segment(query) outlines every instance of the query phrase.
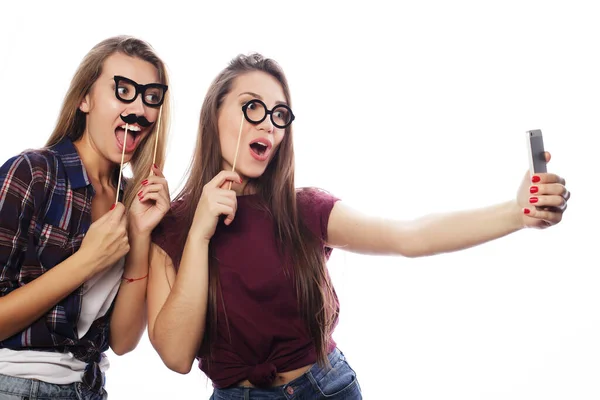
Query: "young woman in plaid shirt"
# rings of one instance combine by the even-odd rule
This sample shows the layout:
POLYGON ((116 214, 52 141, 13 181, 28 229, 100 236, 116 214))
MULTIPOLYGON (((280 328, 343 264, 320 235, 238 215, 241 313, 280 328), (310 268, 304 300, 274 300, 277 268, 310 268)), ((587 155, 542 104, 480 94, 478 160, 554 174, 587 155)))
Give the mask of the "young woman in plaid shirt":
POLYGON ((101 399, 107 396, 104 386, 104 373, 109 365, 103 353, 110 347, 117 354, 123 354, 135 348, 146 326, 145 303, 150 233, 170 207, 168 187, 159 166, 163 166, 166 136, 169 124, 168 76, 162 61, 147 43, 132 37, 112 37, 98 44, 83 59, 70 85, 55 128, 43 149, 25 151, 11 158, 0 167, 0 400, 48 398, 75 399, 101 399), (133 178, 120 180, 122 156, 132 169, 133 178), (125 141, 125 121, 120 117, 128 117, 128 133, 125 141), (120 181, 119 201, 115 202, 120 181))

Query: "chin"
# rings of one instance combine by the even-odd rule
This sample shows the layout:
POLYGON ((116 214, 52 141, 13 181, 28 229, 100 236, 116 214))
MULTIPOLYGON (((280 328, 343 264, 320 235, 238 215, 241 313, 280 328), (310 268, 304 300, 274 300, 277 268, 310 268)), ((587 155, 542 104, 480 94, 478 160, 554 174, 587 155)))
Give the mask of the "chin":
POLYGON ((249 169, 239 170, 237 171, 239 175, 248 179, 257 179, 259 178, 265 173, 266 169, 264 168, 247 168, 249 169))
MULTIPOLYGON (((121 163, 122 152, 112 152, 110 154, 109 152, 107 159, 108 159, 115 164, 120 165, 121 163)), ((131 160, 132 156, 132 155, 125 153, 124 157, 123 158, 123 164, 127 163, 131 160)))

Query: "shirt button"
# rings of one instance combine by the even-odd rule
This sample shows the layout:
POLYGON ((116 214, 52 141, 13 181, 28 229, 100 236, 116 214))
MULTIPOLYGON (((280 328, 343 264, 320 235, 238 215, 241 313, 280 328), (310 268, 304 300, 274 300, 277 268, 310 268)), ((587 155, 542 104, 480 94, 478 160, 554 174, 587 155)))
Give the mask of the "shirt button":
POLYGON ((294 390, 292 386, 288 386, 286 390, 289 395, 293 395, 294 391, 294 390))

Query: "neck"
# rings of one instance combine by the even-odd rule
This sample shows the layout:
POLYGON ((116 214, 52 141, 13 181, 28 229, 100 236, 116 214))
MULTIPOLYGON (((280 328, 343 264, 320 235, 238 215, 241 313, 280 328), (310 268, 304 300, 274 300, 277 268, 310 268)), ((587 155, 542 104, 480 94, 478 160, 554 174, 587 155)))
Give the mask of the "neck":
POLYGON ((89 179, 93 182, 97 182, 104 186, 110 186, 113 174, 115 170, 115 164, 101 155, 90 140, 86 130, 80 139, 74 142, 74 145, 78 152, 84 166, 89 179))
MULTIPOLYGON (((237 196, 254 194, 256 192, 256 188, 252 185, 248 185, 250 179, 242 174, 238 171, 236 171, 242 180, 241 184, 237 182, 232 182, 231 190, 235 191, 237 196)), ((227 171, 232 171, 233 169, 232 165, 227 162, 228 161, 222 160, 222 170, 227 171)), ((229 183, 226 183, 222 188, 229 189, 229 183)))
MULTIPOLYGON (((252 184, 248 185, 248 180, 250 180, 246 177, 242 176, 242 183, 233 182, 231 186, 231 190, 235 191, 236 195, 238 196, 255 194, 256 193, 256 189, 254 188, 252 184)), ((229 188, 229 184, 227 183, 225 187, 225 188, 229 188)))

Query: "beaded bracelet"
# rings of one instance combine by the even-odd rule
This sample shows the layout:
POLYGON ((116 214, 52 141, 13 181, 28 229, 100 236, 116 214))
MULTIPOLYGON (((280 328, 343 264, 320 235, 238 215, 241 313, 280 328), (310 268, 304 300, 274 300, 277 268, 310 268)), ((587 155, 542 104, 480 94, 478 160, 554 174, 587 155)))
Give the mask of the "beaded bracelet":
POLYGON ((127 281, 129 283, 147 278, 149 274, 146 275, 146 276, 139 278, 129 278, 123 277, 120 279, 127 281))

